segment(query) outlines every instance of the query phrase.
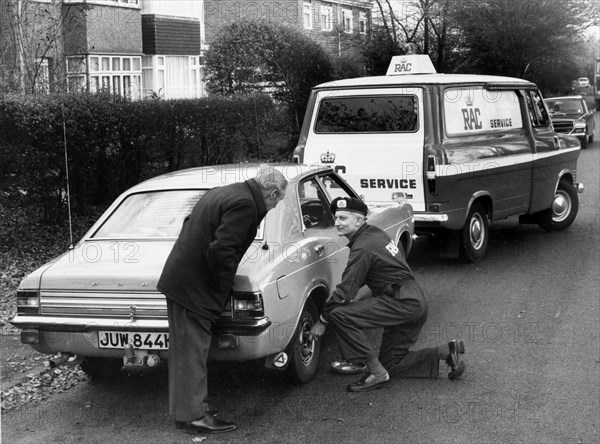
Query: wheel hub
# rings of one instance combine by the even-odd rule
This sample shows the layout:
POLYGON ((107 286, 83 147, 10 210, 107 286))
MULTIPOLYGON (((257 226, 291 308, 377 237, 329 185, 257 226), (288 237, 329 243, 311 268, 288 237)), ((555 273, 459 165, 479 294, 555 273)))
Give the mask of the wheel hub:
POLYGON ((472 246, 476 249, 480 248, 483 242, 483 236, 482 221, 479 216, 480 215, 476 215, 471 219, 470 230, 470 238, 472 246))
POLYGON ((567 217, 570 212, 570 208, 571 204, 569 198, 562 192, 560 191, 555 195, 552 206, 553 219, 555 222, 559 222, 563 220, 567 217))

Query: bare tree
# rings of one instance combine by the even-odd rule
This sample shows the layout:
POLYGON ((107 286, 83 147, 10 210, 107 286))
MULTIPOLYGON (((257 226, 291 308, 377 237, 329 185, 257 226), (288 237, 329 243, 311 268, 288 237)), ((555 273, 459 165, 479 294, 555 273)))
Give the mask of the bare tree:
MULTIPOLYGON (((77 24, 69 22, 72 18, 68 11, 76 5, 65 4, 62 0, 51 0, 43 2, 31 0, 2 0, 0 25, 0 86, 3 90, 23 93, 46 92, 62 84, 65 76, 64 51, 63 45, 65 37, 75 30, 77 24)), ((84 5, 77 5, 78 8, 89 8, 84 5)))

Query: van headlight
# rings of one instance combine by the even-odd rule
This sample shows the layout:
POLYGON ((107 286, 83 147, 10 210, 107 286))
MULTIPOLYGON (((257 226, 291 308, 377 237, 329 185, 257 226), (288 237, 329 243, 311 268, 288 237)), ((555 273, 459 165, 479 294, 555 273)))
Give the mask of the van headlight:
POLYGON ((40 310, 40 302, 39 291, 35 290, 17 290, 17 312, 24 314, 39 314, 40 310))

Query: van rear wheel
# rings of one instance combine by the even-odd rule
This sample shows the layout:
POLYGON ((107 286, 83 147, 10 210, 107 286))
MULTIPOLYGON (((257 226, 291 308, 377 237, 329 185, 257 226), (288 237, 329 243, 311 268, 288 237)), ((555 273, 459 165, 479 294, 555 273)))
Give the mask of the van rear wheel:
POLYGON ((539 214, 538 219, 538 225, 546 231, 556 231, 568 228, 574 221, 578 212, 578 194, 571 182, 563 179, 558 184, 554 197, 551 208, 539 214))
POLYGON ((487 214, 482 204, 475 201, 472 205, 467 217, 465 224, 460 232, 460 249, 461 257, 467 261, 475 263, 481 261, 484 257, 488 242, 489 234, 489 223, 487 214))

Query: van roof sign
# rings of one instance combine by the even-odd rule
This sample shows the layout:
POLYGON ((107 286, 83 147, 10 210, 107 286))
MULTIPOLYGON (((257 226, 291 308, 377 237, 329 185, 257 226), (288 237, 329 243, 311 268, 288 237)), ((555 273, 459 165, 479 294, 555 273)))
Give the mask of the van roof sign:
POLYGON ((387 76, 395 75, 418 74, 435 74, 437 72, 428 55, 422 54, 406 54, 408 55, 393 56, 391 60, 390 64, 386 73, 387 76))

